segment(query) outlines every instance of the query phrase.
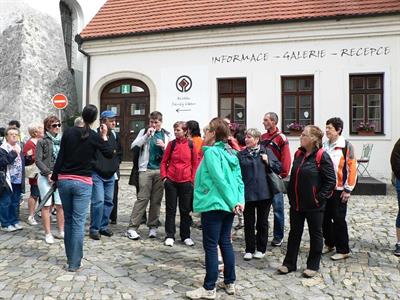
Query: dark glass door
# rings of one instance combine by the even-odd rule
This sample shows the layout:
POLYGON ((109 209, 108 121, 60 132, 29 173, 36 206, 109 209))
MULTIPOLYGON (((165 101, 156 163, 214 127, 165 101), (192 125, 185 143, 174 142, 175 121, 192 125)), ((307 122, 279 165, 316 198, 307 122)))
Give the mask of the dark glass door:
POLYGON ((130 149, 131 144, 141 129, 146 127, 148 123, 149 107, 149 92, 147 87, 143 82, 136 80, 126 79, 114 82, 106 86, 102 92, 101 101, 101 111, 106 110, 112 110, 117 114, 116 119, 116 132, 118 132, 120 136, 123 149, 123 161, 132 161, 132 153, 130 149))

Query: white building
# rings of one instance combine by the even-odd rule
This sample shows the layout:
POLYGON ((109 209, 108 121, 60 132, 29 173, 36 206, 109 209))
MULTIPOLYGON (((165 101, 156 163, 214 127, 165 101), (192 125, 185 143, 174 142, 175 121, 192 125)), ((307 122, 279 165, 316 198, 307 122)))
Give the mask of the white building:
POLYGON ((280 116, 279 127, 288 134, 293 154, 298 145, 298 136, 289 132, 287 125, 293 122, 318 125, 323 129, 328 118, 339 115, 345 122, 344 134, 354 145, 359 156, 364 143, 374 143, 369 170, 374 177, 390 179, 389 157, 392 147, 400 135, 400 83, 400 2, 395 0, 332 1, 328 0, 301 1, 302 6, 286 6, 287 1, 229 1, 229 6, 223 1, 194 1, 172 0, 158 1, 109 0, 80 34, 81 49, 87 54, 83 98, 86 102, 117 111, 120 129, 126 149, 140 128, 147 124, 147 114, 153 110, 160 110, 164 115, 164 125, 168 130, 176 120, 196 119, 202 127, 214 116, 228 116, 235 122, 262 129, 263 114, 273 110, 280 116), (376 125, 373 136, 368 136, 356 130, 361 121, 372 122, 376 125))

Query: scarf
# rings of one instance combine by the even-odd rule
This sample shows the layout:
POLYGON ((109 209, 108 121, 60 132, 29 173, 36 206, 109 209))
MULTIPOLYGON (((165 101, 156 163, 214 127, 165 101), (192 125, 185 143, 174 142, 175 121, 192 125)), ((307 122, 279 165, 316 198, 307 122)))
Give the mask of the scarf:
POLYGON ((46 131, 46 135, 52 140, 53 146, 53 152, 52 154, 55 161, 57 157, 60 149, 61 138, 61 134, 57 134, 57 136, 53 136, 51 133, 47 132, 46 131))
POLYGON ((248 148, 248 150, 251 156, 252 155, 254 157, 256 157, 258 154, 260 150, 260 146, 258 144, 256 147, 252 148, 248 148))

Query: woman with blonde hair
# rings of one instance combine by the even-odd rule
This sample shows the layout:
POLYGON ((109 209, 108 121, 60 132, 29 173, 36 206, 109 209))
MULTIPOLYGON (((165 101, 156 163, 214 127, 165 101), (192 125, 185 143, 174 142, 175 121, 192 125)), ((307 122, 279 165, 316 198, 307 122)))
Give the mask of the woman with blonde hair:
POLYGON ((282 266, 277 269, 280 274, 286 274, 297 269, 297 259, 305 221, 306 219, 308 224, 310 239, 310 248, 307 262, 307 266, 303 273, 304 277, 314 277, 318 273, 323 246, 322 226, 326 201, 331 197, 336 184, 336 180, 333 165, 329 155, 323 150, 322 145, 323 131, 315 125, 308 125, 304 129, 300 137, 300 147, 295 154, 291 171, 288 193, 290 208, 290 230, 288 239, 287 252, 282 266))
POLYGON ((36 150, 36 146, 39 139, 43 138, 44 134, 44 130, 42 125, 38 124, 32 124, 28 126, 28 130, 30 138, 24 146, 23 150, 23 154, 25 157, 25 167, 26 177, 28 177, 30 188, 30 196, 28 200, 28 204, 29 216, 26 222, 30 225, 38 225, 34 217, 35 209, 37 201, 40 196, 37 180, 39 171, 35 164, 36 150))

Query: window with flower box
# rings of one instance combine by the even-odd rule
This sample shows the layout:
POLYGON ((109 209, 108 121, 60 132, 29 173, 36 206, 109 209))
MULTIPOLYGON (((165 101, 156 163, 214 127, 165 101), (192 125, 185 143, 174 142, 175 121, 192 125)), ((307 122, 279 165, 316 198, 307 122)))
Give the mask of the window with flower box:
POLYGON ((218 116, 223 118, 227 118, 233 123, 246 126, 246 78, 233 78, 229 79, 218 79, 218 116))
POLYGON ((294 77, 281 77, 282 99, 282 131, 290 135, 299 135, 304 127, 313 123, 314 118, 313 114, 314 90, 314 76, 298 76, 294 77))
POLYGON ((350 75, 350 111, 351 109, 350 118, 350 122, 351 126, 350 131, 351 134, 366 135, 384 133, 383 128, 383 74, 364 74, 362 75, 350 75))

